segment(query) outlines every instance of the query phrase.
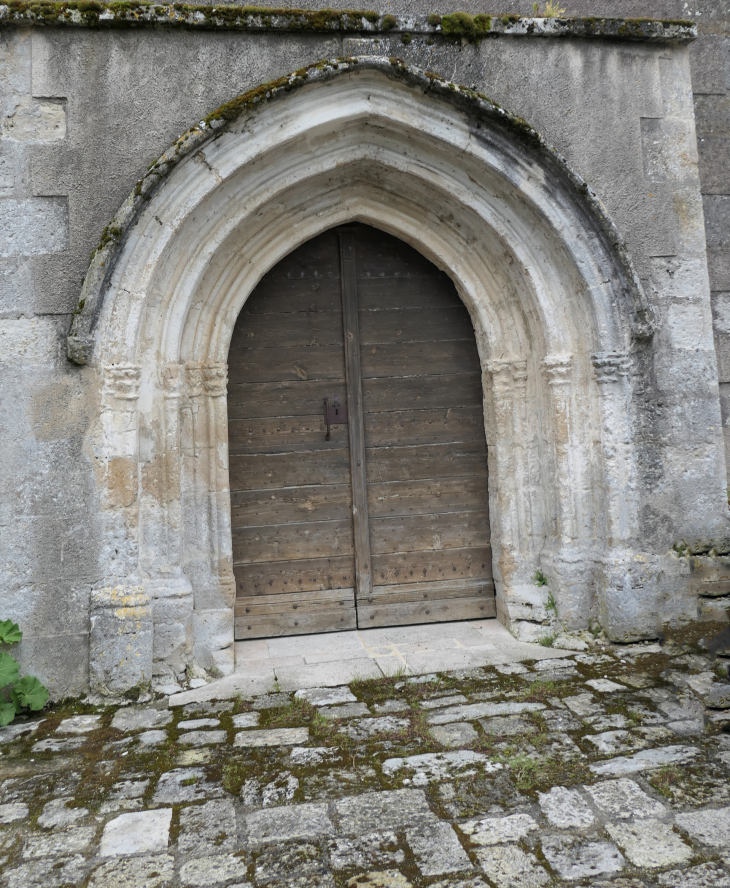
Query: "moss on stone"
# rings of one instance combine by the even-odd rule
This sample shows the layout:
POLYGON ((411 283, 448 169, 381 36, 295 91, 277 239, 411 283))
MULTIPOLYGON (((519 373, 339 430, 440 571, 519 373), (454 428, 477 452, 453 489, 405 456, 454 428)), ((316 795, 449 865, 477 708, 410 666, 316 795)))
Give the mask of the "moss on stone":
MULTIPOLYGON (((230 121, 235 119, 243 113, 280 92, 288 92, 301 86, 306 82, 312 72, 329 68, 336 71, 341 63, 357 64, 357 59, 343 59, 332 61, 322 61, 298 70, 291 74, 263 84, 225 103, 206 117, 203 123, 209 127, 217 121, 230 121)), ((188 132, 179 139, 178 143, 182 144, 188 139, 188 132)))
POLYGON ((381 24, 381 27, 383 31, 387 32, 393 29, 397 25, 397 20, 395 16, 391 14, 388 14, 383 17, 381 24))
POLYGON ((456 12, 451 14, 441 16, 441 29, 443 34, 451 40, 458 41, 477 42, 487 36, 491 28, 491 16, 480 14, 475 16, 462 12, 456 12))
MULTIPOLYGON (((99 242, 91 255, 92 261, 96 253, 102 250, 111 243, 119 238, 123 234, 122 229, 109 225, 103 229, 99 242)), ((83 307, 80 302, 81 309, 83 307)))
POLYGON ((243 6, 190 5, 177 3, 154 5, 143 0, 114 0, 108 3, 94 0, 44 0, 40 3, 29 0, 9 0, 6 4, 13 13, 8 22, 23 20, 28 23, 41 21, 45 24, 71 24, 79 26, 104 26, 121 27, 130 25, 159 24, 205 27, 232 27, 238 30, 273 28, 326 32, 335 30, 356 31, 377 24, 381 14, 371 10, 335 10, 329 9, 313 10, 243 6), (105 13, 110 13, 103 21, 99 17, 105 13))
MULTIPOLYGON (((228 5, 194 5, 186 3, 155 4, 141 0, 7 0, 0 4, 0 14, 3 24, 85 27, 89 28, 172 27, 211 29, 305 31, 318 33, 355 32, 386 33, 404 25, 394 14, 382 15, 374 10, 332 9, 307 10, 303 9, 228 5)), ((474 42, 488 36, 510 33, 510 27, 523 21, 528 24, 517 32, 522 36, 570 36, 649 41, 685 40, 694 38, 693 23, 682 19, 655 20, 642 18, 624 19, 598 17, 550 19, 556 27, 544 28, 538 19, 522 19, 519 15, 505 14, 494 20, 483 14, 473 15, 459 11, 446 15, 433 14, 416 25, 415 30, 428 33, 428 28, 439 29, 447 40, 474 42)))

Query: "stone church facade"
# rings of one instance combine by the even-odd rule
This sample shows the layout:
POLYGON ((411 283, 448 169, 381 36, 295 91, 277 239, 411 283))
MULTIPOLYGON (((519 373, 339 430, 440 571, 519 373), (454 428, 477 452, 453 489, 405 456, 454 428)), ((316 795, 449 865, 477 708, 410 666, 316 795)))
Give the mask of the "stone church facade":
POLYGON ((17 620, 24 632, 19 658, 60 697, 88 691, 117 695, 145 686, 231 674, 240 634, 341 629, 332 613, 343 606, 354 626, 460 618, 489 612, 523 639, 537 640, 554 617, 568 632, 600 627, 615 642, 654 638, 663 626, 716 617, 727 606, 721 558, 729 552, 727 451, 730 373, 729 31, 722 2, 610 3, 611 20, 600 3, 576 0, 561 18, 532 17, 532 5, 513 2, 497 17, 467 3, 464 16, 419 2, 368 13, 72 2, 0 6, 2 113, 0 137, 0 328, 2 485, 0 618, 17 620), (387 343, 368 330, 373 288, 347 251, 351 240, 387 235, 393 255, 373 246, 386 310, 400 297, 419 333, 408 345, 399 325, 387 343), (314 387, 312 367, 281 358, 322 346, 345 367, 348 426, 332 428, 344 461, 327 448, 317 412, 335 383, 314 387), (377 387, 365 364, 376 353, 401 368, 408 352, 420 370, 386 373, 388 398, 409 416, 394 421, 372 407, 377 387), (269 500, 296 487, 311 515, 275 518, 269 500), (445 349, 452 310, 451 291, 468 325, 469 344, 445 349), (464 502, 482 481, 465 454, 484 442, 484 500, 479 509, 464 502), (316 300, 293 319, 266 307, 302 299, 311 278, 316 300), (331 231, 341 232, 330 273, 314 247, 331 231), (408 516, 377 505, 393 487, 414 503, 408 516), (416 436, 388 478, 382 468, 407 433, 416 436), (284 368, 262 376, 262 357, 245 339, 266 340, 266 360, 284 368), (318 406, 263 408, 275 399, 302 396, 318 406), (419 274, 450 289, 436 308, 431 283, 418 291, 419 274), (476 364, 457 379, 452 364, 470 348, 476 364), (425 376, 417 395, 440 420, 418 418, 414 379, 425 376), (436 468, 417 474, 431 446, 442 447, 436 468), (348 578, 337 581, 327 571, 338 557, 348 578), (461 403, 468 376, 479 402, 461 403), (276 275, 295 254, 301 272, 276 275), (417 271, 391 272, 404 255, 417 271), (242 419, 240 448, 228 432, 242 419), (305 622, 292 615, 306 595, 305 622), (322 320, 311 340, 300 331, 322 320), (240 344, 234 380, 232 342, 240 344))

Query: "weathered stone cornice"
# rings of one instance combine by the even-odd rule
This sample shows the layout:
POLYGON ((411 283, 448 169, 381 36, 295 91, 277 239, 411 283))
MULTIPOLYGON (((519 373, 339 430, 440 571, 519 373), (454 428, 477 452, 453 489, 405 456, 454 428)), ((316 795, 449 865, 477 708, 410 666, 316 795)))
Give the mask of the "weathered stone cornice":
POLYGON ((546 18, 480 14, 475 16, 457 12, 445 15, 415 16, 398 16, 367 10, 310 10, 229 5, 157 4, 124 1, 105 3, 94 0, 69 0, 65 2, 31 2, 17 0, 0 5, 0 25, 118 29, 144 27, 165 27, 210 30, 263 31, 333 33, 401 34, 408 43, 411 35, 423 35, 461 42, 476 42, 487 38, 506 37, 569 37, 662 43, 691 41, 697 37, 697 28, 692 21, 585 17, 546 18))

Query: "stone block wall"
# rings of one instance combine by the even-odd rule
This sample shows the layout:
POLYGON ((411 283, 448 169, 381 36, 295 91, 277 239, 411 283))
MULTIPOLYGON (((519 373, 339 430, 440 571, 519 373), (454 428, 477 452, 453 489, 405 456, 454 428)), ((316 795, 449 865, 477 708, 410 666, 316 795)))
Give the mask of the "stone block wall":
POLYGON ((34 165, 41 152, 63 145, 67 136, 65 99, 33 90, 32 33, 11 31, 0 40, 0 313, 0 447, 3 455, 0 483, 0 613, 20 623, 25 635, 18 649, 21 663, 30 663, 56 698, 77 693, 88 685, 89 592, 97 574, 97 530, 88 519, 93 496, 86 460, 81 455, 92 404, 88 401, 86 380, 68 366, 62 345, 69 320, 69 299, 57 298, 60 290, 78 288, 78 278, 65 281, 59 272, 70 247, 68 188, 58 180, 47 189, 36 187, 34 165), (51 275, 46 295, 38 284, 51 275))
MULTIPOLYGON (((88 690, 92 612, 99 623, 113 619, 97 602, 118 575, 132 575, 140 541, 114 525, 99 505, 99 462, 90 430, 103 393, 95 369, 73 367, 66 359, 65 339, 91 253, 108 223, 147 168, 185 129, 231 97, 319 59, 366 51, 369 41, 335 34, 261 34, 139 30, 126 32, 0 27, 0 397, 0 619, 16 619, 24 631, 19 658, 60 697, 88 690)), ((726 443, 730 440, 730 23, 725 2, 563 0, 568 14, 696 18, 700 35, 687 54, 607 41, 588 61, 565 41, 487 40, 479 46, 418 42, 380 35, 381 50, 488 94, 535 125, 595 189, 626 239, 670 350, 644 373, 654 388, 646 400, 645 458, 640 468, 646 501, 641 529, 642 540, 667 560, 673 543, 696 532, 710 542, 721 537, 723 520, 713 496, 712 424, 717 400, 714 377, 717 362, 726 443), (709 269, 716 355, 708 348, 703 322, 700 288, 706 260, 709 269), (697 353, 696 375, 679 381, 672 375, 671 348, 697 353), (655 76, 640 89, 631 78, 646 73, 648 54, 658 56, 655 76), (694 205, 698 162, 707 250, 694 205), (593 137, 601 124, 617 147, 610 152, 593 137), (668 432, 686 442, 686 449, 662 450, 668 432), (671 87, 686 82, 689 59, 693 95, 671 87), (693 517, 687 518, 682 503, 694 501, 693 517), (678 480, 674 487, 661 481, 667 474, 678 480), (682 459, 695 468, 682 476, 682 459)), ((169 660, 170 678, 183 674, 195 641, 188 599, 156 603, 154 645, 169 660)), ((690 617, 695 603, 681 593, 688 566, 671 563, 665 587, 652 593, 664 615, 690 617)), ((415 15, 453 11, 421 0, 385 0, 381 11, 415 15)), ((134 479, 119 471, 115 489, 123 509, 135 509, 134 479)), ((532 2, 502 0, 499 11, 532 14, 532 2)), ((459 8, 484 13, 482 1, 465 0, 459 8)), ((138 674, 147 682, 151 667, 146 659, 138 674)), ((317 0, 292 5, 319 8, 317 0)), ((206 626, 209 635, 224 632, 220 627, 206 626)))
POLYGON ((724 3, 702 5, 696 12, 700 35, 690 51, 701 186, 703 198, 708 268, 710 279, 713 319, 726 447, 726 461, 730 455, 730 8, 724 3))

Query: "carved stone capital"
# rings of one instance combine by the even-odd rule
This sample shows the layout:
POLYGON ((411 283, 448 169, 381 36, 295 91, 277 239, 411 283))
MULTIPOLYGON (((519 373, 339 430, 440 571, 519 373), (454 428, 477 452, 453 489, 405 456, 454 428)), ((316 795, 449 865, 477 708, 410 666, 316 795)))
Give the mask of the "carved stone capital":
POLYGON ((596 381, 600 384, 612 383, 620 381, 621 377, 627 376, 629 372, 629 364, 630 360, 628 354, 624 352, 602 352, 591 355, 596 381))
POLYGON ((227 391, 227 364, 223 362, 217 362, 206 364, 195 362, 189 362, 184 367, 187 392, 189 397, 198 397, 204 394, 210 397, 220 397, 225 395, 227 391))
POLYGON ((138 398, 141 378, 141 368, 137 365, 125 364, 107 365, 103 367, 103 394, 107 399, 111 398, 123 401, 134 401, 138 398))
POLYGON ((573 365, 573 356, 569 354, 557 354, 553 355, 548 355, 541 361, 541 368, 548 382, 552 386, 561 386, 569 384, 571 381, 573 365))
POLYGON ((522 359, 496 359, 488 361, 487 368, 492 378, 492 384, 496 394, 501 395, 507 395, 516 387, 525 387, 527 378, 527 361, 522 359))
POLYGON ((206 394, 212 397, 220 397, 226 395, 227 389, 227 364, 223 362, 218 362, 202 367, 202 378, 206 394))
POLYGON ((202 366, 197 363, 189 363, 185 365, 185 380, 188 397, 197 397, 203 394, 203 373, 202 366))
POLYGON ((183 390, 184 376, 184 369, 179 363, 173 362, 168 362, 161 367, 160 374, 160 379, 165 398, 173 399, 180 398, 183 390))
POLYGON ((527 360, 517 361, 513 362, 512 375, 513 383, 516 388, 524 389, 526 387, 528 375, 527 368, 527 360))

